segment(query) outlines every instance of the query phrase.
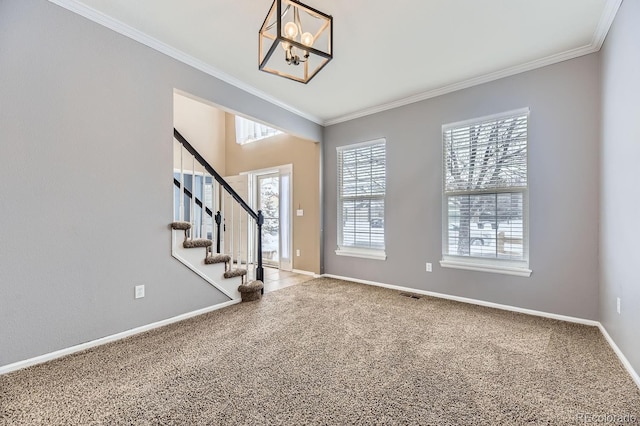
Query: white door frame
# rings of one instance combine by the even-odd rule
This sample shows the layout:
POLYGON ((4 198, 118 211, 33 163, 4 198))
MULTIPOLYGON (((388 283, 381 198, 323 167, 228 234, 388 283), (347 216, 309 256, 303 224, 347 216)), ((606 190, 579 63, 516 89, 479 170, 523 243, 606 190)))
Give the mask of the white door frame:
MULTIPOLYGON (((281 270, 290 271, 293 269, 293 165, 291 164, 282 165, 239 173, 242 175, 247 174, 248 178, 250 193, 248 202, 251 208, 256 210, 257 204, 257 177, 263 175, 278 173, 280 180, 280 194, 282 194, 282 175, 289 175, 289 202, 287 207, 280 203, 281 208, 287 208, 288 214, 288 236, 287 241, 282 241, 282 232, 280 232, 281 245, 279 253, 280 259, 279 266, 281 270), (288 244, 288 249, 289 257, 288 261, 282 262, 282 244, 288 244)), ((282 227, 282 221, 279 226, 282 227)), ((280 215, 281 220, 283 215, 280 215)))

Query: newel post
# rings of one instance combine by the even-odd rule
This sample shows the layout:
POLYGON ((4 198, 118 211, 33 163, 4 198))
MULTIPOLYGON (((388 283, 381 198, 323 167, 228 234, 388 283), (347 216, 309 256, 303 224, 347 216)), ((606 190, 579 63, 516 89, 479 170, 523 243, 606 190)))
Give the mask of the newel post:
POLYGON ((256 276, 256 280, 263 281, 264 277, 264 272, 262 260, 262 226, 264 222, 264 217, 262 211, 258 210, 257 226, 258 230, 257 235, 257 261, 256 276))
POLYGON ((220 253, 221 243, 221 231, 220 227, 221 223, 221 215, 220 211, 217 211, 215 215, 215 222, 217 226, 216 245, 216 253, 220 253))

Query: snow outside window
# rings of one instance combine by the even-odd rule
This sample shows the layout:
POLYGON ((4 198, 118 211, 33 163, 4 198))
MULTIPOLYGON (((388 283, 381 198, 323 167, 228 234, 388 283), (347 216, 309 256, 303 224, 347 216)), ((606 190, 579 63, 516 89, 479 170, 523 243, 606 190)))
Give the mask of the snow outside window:
POLYGON ((337 148, 338 162, 338 247, 335 254, 351 256, 386 260, 385 247, 385 218, 384 214, 386 185, 386 142, 384 138, 364 143, 345 146, 337 148))
POLYGON ((527 137, 529 110, 524 109, 443 126, 443 153, 444 169, 443 196, 443 258, 441 266, 528 276, 532 273, 528 268, 528 214, 527 137))

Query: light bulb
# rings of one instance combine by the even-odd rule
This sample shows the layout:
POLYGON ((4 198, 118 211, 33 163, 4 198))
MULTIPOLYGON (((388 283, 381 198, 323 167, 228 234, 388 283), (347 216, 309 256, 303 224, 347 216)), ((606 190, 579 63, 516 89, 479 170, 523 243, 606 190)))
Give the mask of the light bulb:
POLYGON ((296 24, 292 22, 289 22, 285 25, 284 30, 285 36, 288 38, 293 39, 297 36, 298 32, 298 29, 296 24))
POLYGON ((312 34, 308 32, 306 32, 302 34, 301 39, 301 43, 308 47, 310 47, 312 46, 314 42, 314 38, 312 34))
POLYGON ((282 42, 280 43, 282 47, 284 50, 288 50, 291 46, 290 43, 286 42, 282 42))

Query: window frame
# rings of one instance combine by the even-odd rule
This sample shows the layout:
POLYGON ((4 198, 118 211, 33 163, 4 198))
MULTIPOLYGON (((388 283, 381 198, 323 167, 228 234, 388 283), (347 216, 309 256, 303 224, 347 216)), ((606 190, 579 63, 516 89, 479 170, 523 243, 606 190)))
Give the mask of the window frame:
POLYGON ((278 135, 283 134, 283 131, 267 125, 255 120, 239 115, 234 115, 234 124, 236 144, 241 146, 259 141, 273 137, 278 135), (245 126, 247 125, 253 125, 258 127, 264 130, 267 134, 248 138, 240 142, 239 136, 238 127, 245 126))
POLYGON ((380 145, 384 146, 385 160, 384 174, 385 188, 384 195, 365 197, 370 200, 382 200, 383 206, 383 210, 386 218, 386 197, 387 167, 387 161, 386 138, 378 138, 370 141, 336 147, 336 151, 337 197, 337 247, 335 254, 341 256, 346 256, 377 260, 386 260, 386 227, 383 225, 383 247, 379 248, 356 246, 345 246, 343 243, 343 213, 342 180, 341 171, 343 168, 341 156, 343 152, 355 150, 376 145, 380 145))
POLYGON ((521 108, 504 112, 452 123, 442 125, 442 159, 443 163, 442 184, 442 239, 441 246, 442 258, 440 262, 441 267, 528 277, 533 273, 529 267, 529 245, 530 241, 529 226, 529 138, 530 108, 521 108), (447 172, 445 138, 445 132, 452 129, 493 121, 527 115, 527 134, 526 145, 527 149, 526 166, 526 188, 516 187, 504 187, 488 190, 482 190, 446 191, 447 172), (473 256, 452 255, 448 253, 449 239, 449 220, 448 197, 458 195, 488 195, 502 193, 522 193, 523 260, 519 260, 492 258, 473 256))

